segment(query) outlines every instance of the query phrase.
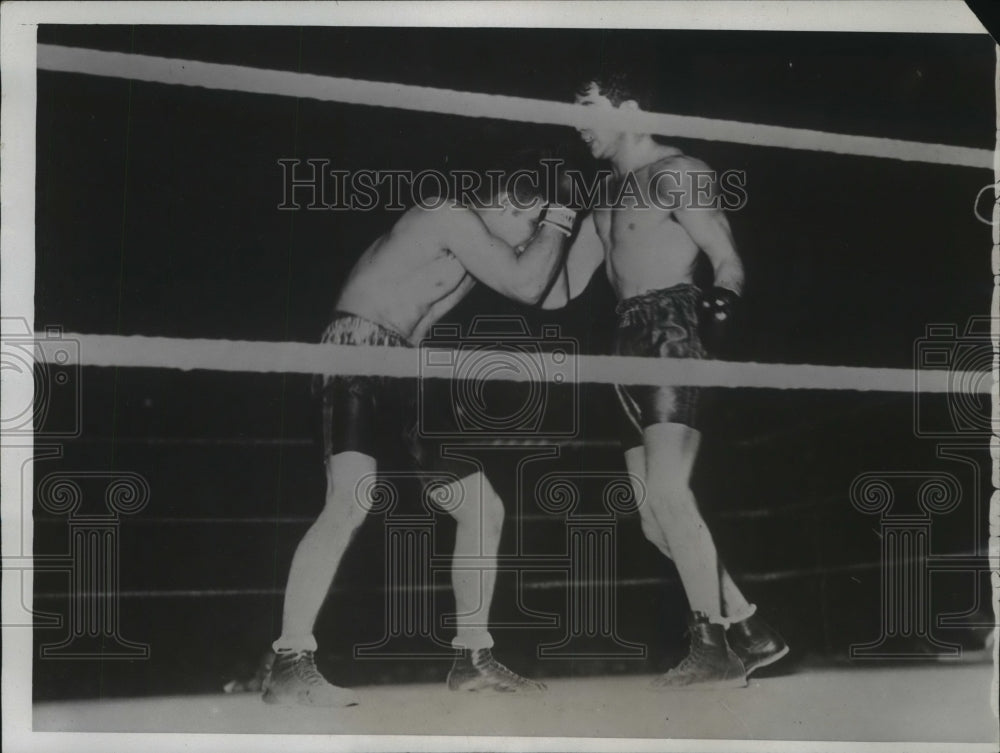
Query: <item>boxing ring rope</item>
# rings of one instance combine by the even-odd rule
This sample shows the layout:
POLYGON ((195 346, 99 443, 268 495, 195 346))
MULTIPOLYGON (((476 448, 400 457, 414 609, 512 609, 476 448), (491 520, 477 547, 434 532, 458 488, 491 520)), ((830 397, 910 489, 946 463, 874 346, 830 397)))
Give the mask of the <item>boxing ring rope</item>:
MULTIPOLYGON (((65 364, 96 367, 132 367, 239 372, 355 375, 376 374, 381 376, 516 381, 561 381, 564 374, 576 375, 573 381, 606 384, 682 385, 709 387, 947 393, 989 394, 993 384, 990 372, 743 362, 691 359, 655 359, 639 357, 581 355, 552 352, 534 352, 498 350, 451 351, 445 348, 409 348, 278 342, 244 341, 66 333, 63 338, 79 342, 79 349, 65 364), (517 367, 491 370, 488 376, 480 369, 462 370, 440 356, 455 353, 464 358, 473 354, 477 362, 491 361, 517 367)), ((41 339, 35 355, 41 360, 53 360, 41 339)))
MULTIPOLYGON (((992 372, 745 362, 580 355, 566 352, 475 349, 474 358, 517 364, 518 368, 462 371, 441 354, 465 358, 470 352, 437 346, 411 349, 288 342, 270 342, 65 333, 62 339, 78 341, 79 348, 63 366, 157 368, 268 374, 359 374, 406 378, 498 380, 520 382, 679 385, 706 387, 814 390, 990 395, 994 387, 992 372)), ((368 106, 402 109, 429 113, 574 127, 604 128, 695 139, 993 170, 995 153, 990 150, 661 113, 611 111, 560 102, 328 76, 50 45, 37 45, 38 68, 42 70, 368 106)), ((119 594, 127 598, 171 598, 277 596, 283 591, 273 588, 126 590, 119 594)), ((873 570, 885 564, 881 561, 746 574, 743 580, 763 582, 873 570)), ((662 585, 662 578, 611 579, 607 585, 662 585)), ((55 358, 40 338, 35 360, 55 364, 55 358)), ((532 588, 566 588, 566 580, 534 582, 532 588)), ((250 518, 242 522, 276 524, 276 518, 250 518)), ((280 522, 305 525, 306 518, 285 518, 280 522)), ((39 593, 37 599, 63 598, 64 594, 39 593)), ((283 440, 261 440, 266 445, 287 443, 283 440)), ((217 518, 219 524, 235 523, 237 519, 217 518)), ((208 522, 191 518, 192 525, 208 522)))
MULTIPOLYGON (((607 128, 688 138, 990 169, 994 166, 994 152, 989 150, 669 114, 602 109, 560 102, 222 64, 43 44, 37 46, 38 69, 44 70, 215 89, 446 114, 575 127, 607 128)), ((568 362, 554 365, 552 353, 519 353, 516 358, 527 367, 495 371, 488 377, 516 381, 537 381, 568 373, 583 382, 761 388, 989 394, 993 382, 986 372, 928 370, 673 359, 668 360, 567 354, 568 362)), ((409 349, 85 334, 66 334, 80 342, 80 366, 177 368, 266 373, 374 374, 399 377, 463 378, 454 368, 434 367, 420 352, 409 349)), ((477 350, 477 357, 511 360, 510 352, 485 353, 477 350)))
POLYGON ((988 169, 993 170, 993 150, 826 132, 815 130, 662 113, 607 111, 580 105, 536 99, 302 73, 42 44, 37 46, 38 69, 268 95, 297 97, 350 104, 404 109, 432 113, 574 127, 605 128, 701 140, 714 140, 758 146, 796 149, 988 169))

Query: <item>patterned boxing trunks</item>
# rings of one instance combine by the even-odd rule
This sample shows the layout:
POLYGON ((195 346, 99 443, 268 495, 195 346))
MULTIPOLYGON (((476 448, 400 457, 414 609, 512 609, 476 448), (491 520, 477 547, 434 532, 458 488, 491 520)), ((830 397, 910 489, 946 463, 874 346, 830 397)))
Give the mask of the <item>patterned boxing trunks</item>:
MULTIPOLYGON (((466 463, 441 457, 440 449, 437 443, 421 437, 417 423, 418 378, 402 378, 373 375, 328 375, 314 377, 314 390, 321 396, 323 442, 325 457, 347 451, 353 451, 378 458, 386 438, 400 439, 419 470, 438 476, 448 474, 460 478, 475 470, 466 463)), ((349 313, 337 312, 321 338, 322 343, 365 346, 413 347, 402 335, 379 324, 349 313)))
MULTIPOLYGON (((652 291, 620 301, 617 306, 618 324, 614 339, 615 355, 661 358, 706 358, 706 352, 698 333, 699 309, 702 293, 696 285, 682 284, 665 289, 652 291)), ((698 388, 686 386, 615 385, 623 411, 621 439, 624 449, 643 445, 643 428, 658 423, 677 423, 695 427, 698 388)))

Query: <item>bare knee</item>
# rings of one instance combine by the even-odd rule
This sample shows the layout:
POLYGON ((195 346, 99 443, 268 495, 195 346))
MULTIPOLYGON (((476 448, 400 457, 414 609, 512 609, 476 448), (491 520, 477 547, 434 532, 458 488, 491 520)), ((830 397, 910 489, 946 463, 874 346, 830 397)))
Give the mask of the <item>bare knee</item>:
POLYGON ((460 526, 470 526, 482 531, 483 536, 489 539, 497 539, 501 534, 505 518, 505 512, 502 501, 485 478, 479 480, 474 477, 466 482, 464 498, 461 503, 449 511, 460 526))
POLYGON ((483 497, 482 523, 485 535, 495 539, 499 538, 502 532, 505 519, 505 511, 502 502, 497 494, 490 489, 483 497))
POLYGON ((665 545, 665 540, 662 532, 658 524, 648 516, 644 516, 640 517, 641 531, 648 540, 659 548, 665 545))
POLYGON ((323 509, 314 524, 314 528, 319 530, 340 531, 355 531, 364 521, 367 515, 368 505, 354 494, 349 494, 338 488, 334 488, 328 491, 323 509))
POLYGON ((381 493, 378 488, 376 472, 377 468, 374 458, 358 451, 344 451, 327 457, 326 464, 327 487, 324 507, 313 528, 322 531, 333 530, 353 532, 360 526, 373 506, 373 497, 381 493))
POLYGON ((659 481, 649 485, 646 502, 654 516, 664 522, 667 518, 674 519, 680 516, 699 515, 694 495, 687 482, 667 481, 659 481))

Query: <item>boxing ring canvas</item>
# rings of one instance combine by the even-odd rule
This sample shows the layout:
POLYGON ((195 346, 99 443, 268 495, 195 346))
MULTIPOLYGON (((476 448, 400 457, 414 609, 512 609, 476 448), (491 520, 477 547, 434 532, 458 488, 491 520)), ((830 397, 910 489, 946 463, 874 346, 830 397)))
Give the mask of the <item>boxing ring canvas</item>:
POLYGON ((878 1, 853 17, 831 4, 755 4, 760 14, 705 4, 579 4, 433 4, 90 6, 97 24, 67 6, 5 5, 3 79, 3 743, 9 750, 99 749, 114 741, 165 749, 271 748, 397 750, 996 750, 997 719, 996 385, 998 206, 996 202, 997 46, 960 3, 914 3, 906 23, 878 1), (271 704, 290 617, 286 591, 301 542, 320 529, 336 474, 370 453, 378 472, 351 477, 360 512, 326 534, 345 548, 313 624, 315 670, 351 693, 352 705, 271 704), (622 281, 628 233, 677 207, 622 214, 623 143, 697 161, 691 200, 702 176, 710 202, 660 223, 661 247, 643 246, 644 275, 666 268, 683 232, 693 259, 675 279, 696 292, 694 314, 649 278, 638 295, 622 281), (454 251, 419 269, 405 266, 433 236, 418 223, 472 197, 501 202, 481 223, 513 268, 543 254, 543 235, 564 250, 535 299, 454 251), (697 427, 688 484, 714 551, 676 535, 687 519, 664 502, 683 464, 660 466, 658 425, 697 427), (661 687, 692 659, 712 625, 732 650, 741 683, 725 687, 661 687), (655 313, 665 342, 680 328, 706 342, 705 351, 644 353, 621 346, 626 317, 655 313), (736 283, 689 218, 700 209, 717 213, 742 270, 736 283), (606 253, 551 306, 588 221, 606 253), (719 618, 699 623, 693 561, 713 567, 719 618), (753 617, 779 637, 764 659, 741 651, 735 631, 753 617), (597 80, 623 82, 625 104, 592 105, 597 80), (353 317, 339 340, 321 337, 335 309, 353 317), (453 297, 428 292, 450 285, 437 269, 464 263, 453 297), (467 635, 488 636, 495 665, 482 664, 467 635), (467 550, 464 506, 474 505, 477 551, 467 550), (420 310, 410 326, 368 313, 420 310), (413 387, 402 409, 386 397, 397 383, 413 387), (732 289, 739 303, 712 309, 714 291, 732 289), (459 682, 466 652, 480 692, 459 682), (512 174, 537 203, 518 208, 512 174), (697 387, 697 418, 676 408, 697 387), (458 607, 471 587, 479 622, 458 607), (336 382, 358 401, 324 393, 336 382))

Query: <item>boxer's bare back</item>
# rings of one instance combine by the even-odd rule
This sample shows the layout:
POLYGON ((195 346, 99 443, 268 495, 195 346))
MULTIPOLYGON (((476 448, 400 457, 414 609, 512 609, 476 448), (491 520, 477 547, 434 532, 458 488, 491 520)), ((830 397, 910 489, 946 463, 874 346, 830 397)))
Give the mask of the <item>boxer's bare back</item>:
POLYGON ((373 321, 399 333, 412 343, 418 342, 433 324, 458 303, 471 289, 478 280, 511 297, 530 303, 534 303, 551 279, 558 256, 560 235, 544 228, 536 232, 536 222, 541 210, 495 209, 476 211, 453 204, 436 209, 412 208, 405 213, 392 228, 368 247, 350 273, 340 293, 336 309, 373 321), (514 247, 527 242, 524 254, 515 254, 514 247))
POLYGON ((392 229, 372 243, 361 256, 346 280, 337 303, 337 309, 360 316, 398 332, 411 341, 423 326, 424 319, 444 301, 456 305, 475 283, 462 264, 445 244, 443 226, 447 222, 446 212, 413 208, 406 212, 392 229))

